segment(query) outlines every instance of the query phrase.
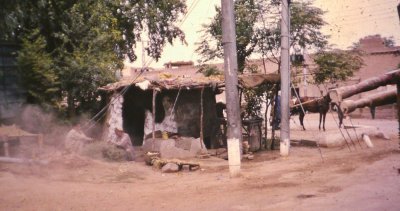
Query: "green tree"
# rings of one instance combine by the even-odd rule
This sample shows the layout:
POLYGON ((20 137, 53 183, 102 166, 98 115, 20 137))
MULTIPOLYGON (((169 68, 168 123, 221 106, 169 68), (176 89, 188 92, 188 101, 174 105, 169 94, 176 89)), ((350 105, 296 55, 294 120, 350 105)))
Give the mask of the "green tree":
MULTIPOLYGON (((239 71, 242 72, 245 66, 246 61, 251 55, 256 54, 261 55, 276 63, 280 64, 280 58, 278 57, 280 50, 280 16, 279 11, 280 5, 279 1, 273 0, 254 0, 250 1, 242 0, 237 0, 235 4, 236 39, 239 71)), ((295 49, 314 48, 321 49, 327 46, 327 37, 319 31, 325 23, 322 18, 324 12, 319 8, 312 6, 311 2, 307 1, 305 2, 293 2, 291 5, 291 32, 290 30, 291 41, 290 46, 295 49)), ((195 51, 203 56, 203 63, 218 58, 223 58, 221 20, 221 11, 218 6, 216 9, 217 13, 210 24, 203 25, 203 36, 198 48, 195 51)))
POLYGON ((354 72, 358 71, 364 64, 360 52, 354 50, 352 51, 335 50, 333 51, 321 51, 315 54, 314 62, 318 65, 314 71, 314 82, 317 84, 321 84, 325 82, 329 82, 334 83, 338 81, 343 81, 350 77, 354 76, 354 72))
POLYGON ((27 99, 28 103, 45 104, 52 106, 55 106, 60 99, 58 77, 53 70, 54 65, 50 54, 46 52, 46 43, 44 37, 40 35, 38 30, 35 30, 25 38, 22 39, 21 49, 18 56, 17 60, 22 78, 22 82, 25 86, 28 93, 27 99))
MULTIPOLYGON (((245 67, 246 58, 252 54, 254 50, 256 42, 255 37, 255 23, 257 19, 258 14, 257 9, 258 5, 256 1, 252 0, 238 0, 234 2, 235 15, 236 29, 236 43, 237 47, 238 69, 241 73, 245 67)), ((200 43, 198 43, 199 46, 196 50, 196 52, 202 55, 205 62, 212 60, 216 58, 223 58, 222 33, 221 22, 222 18, 221 7, 216 7, 215 9, 217 13, 210 24, 203 25, 203 32, 202 39, 200 43)))
MULTIPOLYGON (((290 5, 290 48, 294 50, 295 53, 300 52, 305 49, 318 50, 326 48, 328 43, 326 35, 322 34, 321 29, 326 23, 323 19, 324 11, 317 7, 312 6, 312 1, 304 1, 300 2, 292 2, 290 5)), ((280 64, 281 33, 280 14, 275 12, 276 15, 268 20, 261 15, 264 25, 269 25, 259 28, 257 31, 258 36, 257 38, 258 42, 256 51, 262 54, 262 56, 275 63, 280 64)), ((272 1, 272 11, 277 11, 280 6, 280 1, 276 2, 272 1)))
POLYGON ((143 36, 148 37, 150 44, 147 50, 148 55, 156 59, 160 58, 163 47, 167 42, 172 43, 176 37, 184 42, 184 33, 174 24, 186 10, 185 0, 169 0, 159 1, 147 0, 143 1, 129 0, 89 0, 85 1, 69 0, 63 0, 57 1, 51 0, 31 1, 17 0, 11 4, 4 0, 0 0, 1 4, 7 6, 0 8, 0 18, 7 21, 0 23, 0 38, 8 40, 15 40, 22 44, 20 54, 18 59, 31 102, 54 104, 53 100, 67 99, 69 116, 91 109, 98 98, 97 88, 115 80, 114 73, 124 67, 122 62, 126 54, 132 61, 136 59, 134 49, 136 42, 141 40, 143 36), (47 90, 50 96, 40 96, 36 94, 47 90))

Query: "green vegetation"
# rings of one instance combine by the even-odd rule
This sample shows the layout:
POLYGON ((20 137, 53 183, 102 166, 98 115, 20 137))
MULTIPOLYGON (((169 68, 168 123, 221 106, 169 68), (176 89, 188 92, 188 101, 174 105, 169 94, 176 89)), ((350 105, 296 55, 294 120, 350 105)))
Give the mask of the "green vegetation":
MULTIPOLYGON (((252 54, 257 54, 278 64, 280 63, 279 53, 280 49, 280 27, 279 20, 280 16, 279 11, 280 6, 279 1, 273 0, 250 0, 237 0, 235 3, 236 40, 237 46, 238 68, 239 72, 243 72, 246 61, 252 54)), ((327 37, 320 32, 321 27, 325 24, 322 18, 324 12, 320 9, 312 6, 310 2, 292 2, 291 7, 291 48, 298 50, 306 48, 312 48, 323 49, 327 44, 327 37)), ((196 51, 203 56, 203 63, 218 58, 223 58, 221 19, 221 10, 218 6, 216 9, 217 13, 210 24, 203 25, 203 33, 201 42, 199 42, 196 51)))
POLYGON ((160 58, 163 47, 166 43, 172 43, 176 37, 184 42, 184 33, 174 24, 186 10, 185 0, 142 1, 126 0, 89 0, 85 1, 67 0, 52 1, 54 0, 30 1, 18 0, 11 2, 4 0, 0 0, 0 16, 1 20, 0 25, 0 39, 15 41, 21 45, 18 58, 18 63, 23 79, 23 84, 28 92, 28 102, 50 107, 62 110, 61 101, 66 100, 68 117, 72 117, 77 114, 89 111, 96 107, 99 98, 97 88, 111 82, 115 81, 115 72, 123 69, 123 60, 126 54, 132 62, 137 59, 133 49, 138 41, 145 37, 149 40, 149 46, 146 50, 148 55, 156 59, 160 58))
POLYGON ((339 81, 343 81, 350 77, 354 75, 354 72, 358 71, 364 64, 360 52, 354 51, 349 51, 336 50, 332 51, 324 51, 318 52, 315 56, 314 60, 318 67, 314 71, 315 75, 314 76, 314 82, 317 84, 321 84, 325 82, 329 82, 333 83, 339 81))
POLYGON ((200 72, 205 76, 207 77, 215 75, 223 75, 223 72, 216 67, 217 66, 204 64, 200 66, 199 71, 200 72))

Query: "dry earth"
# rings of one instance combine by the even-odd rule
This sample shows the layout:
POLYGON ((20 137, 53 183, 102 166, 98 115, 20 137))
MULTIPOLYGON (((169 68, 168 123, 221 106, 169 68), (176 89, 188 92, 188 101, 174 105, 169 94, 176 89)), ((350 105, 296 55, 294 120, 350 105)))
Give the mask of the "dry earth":
MULTIPOLYGON (((400 159, 399 142, 397 134, 397 120, 367 120, 372 124, 379 124, 390 132, 391 140, 372 138, 375 147, 370 149, 362 143, 349 151, 347 147, 330 149, 322 148, 322 159, 318 148, 299 146, 291 148, 290 157, 284 158, 279 156, 279 151, 264 151, 255 154, 255 160, 242 162, 241 177, 230 178, 227 161, 216 158, 202 159, 200 170, 191 172, 187 170, 171 174, 164 174, 147 166, 142 162, 133 162, 113 163, 79 156, 64 154, 56 151, 40 156, 51 161, 47 166, 0 163, 0 210, 400 210, 400 159)), ((316 133, 315 117, 305 117, 311 119, 308 131, 300 131, 294 128, 294 134, 300 136, 304 133, 316 133)), ((367 121, 359 120, 362 124, 367 121)))

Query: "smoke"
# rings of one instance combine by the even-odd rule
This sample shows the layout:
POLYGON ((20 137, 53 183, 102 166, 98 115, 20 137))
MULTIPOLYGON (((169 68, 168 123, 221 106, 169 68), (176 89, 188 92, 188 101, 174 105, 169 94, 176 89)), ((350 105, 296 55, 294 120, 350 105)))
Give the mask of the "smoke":
POLYGON ((22 110, 19 121, 19 125, 22 129, 27 131, 28 132, 37 134, 38 133, 42 134, 50 132, 53 128, 54 116, 51 112, 46 112, 38 106, 36 105, 25 105, 22 109, 22 110))

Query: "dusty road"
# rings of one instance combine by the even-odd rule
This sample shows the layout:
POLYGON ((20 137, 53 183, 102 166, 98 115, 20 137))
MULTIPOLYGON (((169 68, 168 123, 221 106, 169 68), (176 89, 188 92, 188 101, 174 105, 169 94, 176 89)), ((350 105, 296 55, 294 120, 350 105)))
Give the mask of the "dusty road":
POLYGON ((227 161, 215 158, 201 160, 202 169, 194 172, 185 171, 172 174, 164 174, 147 166, 141 162, 112 163, 76 156, 61 154, 56 152, 47 156, 52 161, 48 166, 6 164, 0 163, 0 210, 400 210, 400 153, 396 134, 391 134, 391 140, 373 139, 375 147, 371 149, 365 147, 350 151, 347 147, 330 149, 322 148, 323 162, 317 148, 307 147, 292 147, 290 156, 286 158, 279 157, 279 151, 266 151, 255 154, 255 159, 251 161, 243 161, 242 174, 239 178, 229 178, 227 161))

